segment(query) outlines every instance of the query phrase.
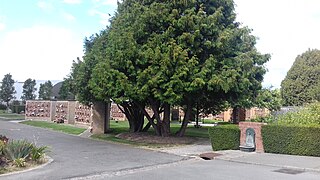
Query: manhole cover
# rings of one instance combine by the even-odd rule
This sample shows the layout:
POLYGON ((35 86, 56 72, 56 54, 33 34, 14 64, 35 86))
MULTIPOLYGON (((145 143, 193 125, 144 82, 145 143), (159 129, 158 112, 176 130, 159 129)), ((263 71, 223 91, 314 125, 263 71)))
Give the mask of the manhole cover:
POLYGON ((303 170, 293 169, 283 168, 281 169, 276 170, 273 172, 277 172, 286 174, 290 174, 294 175, 299 174, 305 172, 303 170))
POLYGON ((200 154, 200 158, 204 159, 205 160, 211 160, 218 156, 222 155, 221 154, 215 153, 202 153, 204 154, 200 154))

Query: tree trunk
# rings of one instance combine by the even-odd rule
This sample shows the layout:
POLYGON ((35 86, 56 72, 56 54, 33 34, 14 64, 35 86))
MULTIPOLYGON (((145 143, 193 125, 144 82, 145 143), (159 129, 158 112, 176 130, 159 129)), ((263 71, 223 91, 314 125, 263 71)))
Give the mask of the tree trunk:
POLYGON ((176 134, 176 136, 180 137, 184 136, 188 123, 188 122, 190 119, 191 112, 192 110, 192 106, 190 102, 189 104, 188 102, 187 107, 183 121, 181 126, 179 130, 176 134))
POLYGON ((232 123, 235 124, 237 123, 237 114, 238 108, 236 107, 234 107, 232 113, 232 123))
POLYGON ((144 122, 144 115, 143 113, 138 106, 133 103, 131 103, 125 102, 127 103, 123 103, 120 105, 124 108, 121 108, 118 104, 119 109, 125 114, 128 120, 129 124, 129 128, 130 132, 141 132, 143 128, 144 122))
POLYGON ((144 128, 143 127, 142 132, 147 132, 151 126, 151 123, 149 121, 144 128))
POLYGON ((170 105, 167 103, 165 103, 164 106, 164 114, 161 127, 161 135, 164 137, 166 137, 170 135, 170 105))

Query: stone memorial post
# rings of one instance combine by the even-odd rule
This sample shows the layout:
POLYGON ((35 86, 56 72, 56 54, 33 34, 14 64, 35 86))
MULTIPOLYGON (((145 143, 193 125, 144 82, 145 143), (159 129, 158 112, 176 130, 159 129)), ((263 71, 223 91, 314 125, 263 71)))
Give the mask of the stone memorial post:
POLYGON ((102 134, 106 133, 110 131, 110 102, 107 102, 109 103, 98 101, 100 102, 94 102, 94 103, 92 107, 92 111, 93 115, 92 116, 92 133, 95 134, 102 134))

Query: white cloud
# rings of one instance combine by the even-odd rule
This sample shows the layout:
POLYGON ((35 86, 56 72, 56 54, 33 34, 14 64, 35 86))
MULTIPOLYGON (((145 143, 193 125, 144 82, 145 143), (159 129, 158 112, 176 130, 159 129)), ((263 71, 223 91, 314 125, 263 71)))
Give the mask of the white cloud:
POLYGON ((0 31, 4 30, 6 26, 4 23, 0 22, 0 31))
POLYGON ((61 13, 61 14, 63 17, 64 18, 69 21, 74 21, 76 19, 72 14, 64 12, 61 13))
POLYGON ((100 18, 100 23, 103 25, 107 25, 109 22, 109 18, 111 17, 109 13, 104 13, 95 9, 92 9, 88 11, 88 12, 90 16, 94 16, 98 15, 100 18))
POLYGON ((70 4, 81 4, 82 3, 81 0, 63 0, 63 3, 70 4))
POLYGON ((6 27, 5 20, 5 16, 0 16, 0 31, 4 30, 6 27))
POLYGON ((54 9, 52 4, 49 2, 43 1, 39 1, 37 4, 37 6, 41 9, 45 11, 52 11, 54 9))
POLYGON ((74 36, 75 32, 69 30, 64 28, 43 26, 33 26, 33 27, 21 29, 5 34, 3 39, 0 39, 0 57, 1 61, 0 72, 0 77, 4 76, 4 74, 11 73, 14 79, 19 81, 23 81, 28 78, 47 80, 62 80, 70 71, 72 60, 76 59, 77 56, 83 56, 82 47, 82 39, 74 36))
POLYGON ((100 2, 104 5, 117 5, 117 0, 103 0, 100 2))
POLYGON ((270 53, 272 56, 271 60, 267 63, 268 73, 266 74, 264 84, 271 84, 276 87, 280 87, 280 83, 285 77, 287 72, 295 60, 296 56, 304 52, 310 48, 320 48, 320 36, 317 35, 320 30, 320 13, 319 9, 320 5, 320 1, 316 0, 307 0, 303 1, 297 0, 266 0, 262 1, 250 0, 243 1, 239 0, 235 0, 236 5, 237 19, 239 21, 253 29, 253 34, 259 37, 257 44, 257 48, 263 53, 270 53))

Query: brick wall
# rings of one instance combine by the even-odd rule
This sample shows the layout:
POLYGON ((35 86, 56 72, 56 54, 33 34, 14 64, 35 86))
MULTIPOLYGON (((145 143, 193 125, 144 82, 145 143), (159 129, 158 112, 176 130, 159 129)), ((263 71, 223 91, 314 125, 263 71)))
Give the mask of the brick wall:
POLYGON ((250 128, 254 129, 255 133, 255 138, 256 152, 264 152, 263 142, 261 132, 261 127, 267 123, 248 122, 240 122, 239 125, 240 131, 241 129, 240 140, 240 145, 243 146, 245 145, 246 134, 246 130, 249 128, 250 128))

